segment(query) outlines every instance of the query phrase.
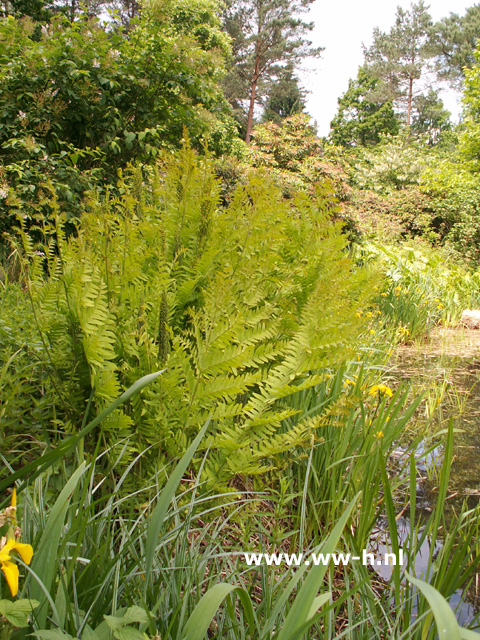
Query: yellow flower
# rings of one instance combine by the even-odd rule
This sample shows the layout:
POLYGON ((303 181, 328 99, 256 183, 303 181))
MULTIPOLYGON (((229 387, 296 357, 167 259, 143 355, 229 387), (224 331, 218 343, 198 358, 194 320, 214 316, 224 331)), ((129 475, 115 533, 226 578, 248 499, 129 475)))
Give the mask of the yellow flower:
POLYGON ((19 570, 16 564, 12 561, 11 552, 17 552, 26 564, 30 564, 33 554, 32 545, 20 543, 13 539, 11 539, 6 541, 4 545, 0 549, 0 567, 4 574, 12 596, 16 596, 18 590, 19 570))
POLYGON ((374 436, 377 439, 379 439, 384 437, 384 435, 383 431, 380 430, 375 433, 374 436))
POLYGON ((381 395, 385 395, 389 397, 393 397, 393 393, 391 389, 387 386, 383 384, 379 384, 381 385, 375 385, 370 389, 369 394, 373 396, 377 394, 381 395))
POLYGON ((384 292, 382 293, 381 294, 382 297, 387 297, 388 295, 388 293, 384 292))
POLYGON ((444 304, 442 303, 440 303, 437 305, 437 309, 440 310, 444 308, 444 304))

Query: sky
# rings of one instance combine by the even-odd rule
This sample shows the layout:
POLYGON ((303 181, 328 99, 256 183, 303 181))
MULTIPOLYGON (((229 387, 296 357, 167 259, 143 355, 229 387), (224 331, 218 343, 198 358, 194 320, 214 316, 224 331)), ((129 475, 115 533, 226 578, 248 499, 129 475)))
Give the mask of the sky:
MULTIPOLYGON (((368 47, 372 42, 372 35, 374 26, 388 32, 394 23, 397 6, 408 9, 411 4, 409 0, 316 0, 312 6, 307 19, 315 23, 315 27, 310 36, 314 46, 321 46, 325 48, 320 59, 314 59, 305 64, 300 77, 305 88, 310 91, 307 97, 307 111, 317 123, 319 136, 328 135, 330 123, 337 111, 337 99, 347 90, 349 79, 357 76, 358 68, 363 62, 362 42, 368 47)), ((452 13, 464 15, 467 8, 474 5, 479 0, 430 0, 429 11, 435 22, 452 13)), ((453 119, 457 118, 460 108, 457 95, 450 91, 440 94, 448 110, 452 112, 453 119)))

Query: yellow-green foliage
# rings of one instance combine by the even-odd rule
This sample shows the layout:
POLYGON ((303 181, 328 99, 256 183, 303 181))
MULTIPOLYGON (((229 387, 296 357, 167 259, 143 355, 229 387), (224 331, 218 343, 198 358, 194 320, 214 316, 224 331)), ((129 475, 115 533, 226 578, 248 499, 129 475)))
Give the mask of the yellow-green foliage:
POLYGON ((288 398, 324 380, 327 372, 350 356, 364 321, 354 315, 369 295, 368 271, 354 267, 345 250, 346 239, 331 218, 336 203, 321 195, 314 199, 304 194, 286 202, 264 173, 253 174, 247 184, 237 189, 227 210, 218 207, 220 188, 207 159, 199 159, 186 147, 178 156, 168 157, 147 181, 138 169, 120 183, 121 198, 102 201, 92 200, 76 236, 66 240, 57 221, 57 242, 46 249, 47 260, 24 233, 24 247, 31 261, 29 285, 40 328, 69 411, 64 416, 77 427, 91 393, 96 412, 140 376, 163 367, 164 375, 127 409, 116 413, 105 429, 105 443, 112 445, 128 435, 131 454, 151 445, 151 455, 162 458, 180 455, 210 415, 211 424, 205 444, 210 450, 205 474, 222 486, 237 474, 259 474, 276 465, 278 454, 310 440, 315 423, 310 420, 286 421, 297 411, 288 398))

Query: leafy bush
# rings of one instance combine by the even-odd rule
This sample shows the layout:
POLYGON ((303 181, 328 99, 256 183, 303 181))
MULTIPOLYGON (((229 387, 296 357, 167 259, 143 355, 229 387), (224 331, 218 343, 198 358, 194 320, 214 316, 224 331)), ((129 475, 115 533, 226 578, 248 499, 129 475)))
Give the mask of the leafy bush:
POLYGON ((228 39, 220 29, 215 4, 197 2, 181 13, 182 3, 172 2, 145 8, 141 18, 132 25, 128 35, 105 30, 98 21, 84 17, 71 23, 58 17, 42 29, 40 40, 32 39, 33 25, 28 19, 18 20, 10 16, 0 22, 0 201, 1 231, 11 227, 16 215, 51 215, 50 202, 53 190, 70 218, 80 216, 80 200, 86 190, 116 182, 117 170, 133 159, 146 163, 153 162, 162 149, 179 146, 187 122, 191 139, 198 145, 209 138, 211 150, 221 153, 234 150, 236 129, 218 83, 223 70, 223 57, 228 50, 228 39))
POLYGON ((419 184, 421 174, 426 162, 425 153, 420 146, 408 137, 408 132, 403 131, 397 136, 385 136, 380 144, 369 150, 365 150, 360 154, 360 159, 355 168, 355 181, 358 186, 365 189, 371 189, 383 193, 388 193, 419 184))
POLYGON ((430 166, 424 173, 422 177, 422 189, 427 192, 432 200, 437 224, 441 232, 442 240, 452 246, 461 256, 465 258, 474 266, 480 264, 480 226, 479 222, 480 202, 480 187, 477 176, 470 171, 470 165, 457 157, 449 160, 444 160, 430 166))
POLYGON ((42 341, 46 346, 51 375, 59 382, 57 424, 67 430, 77 429, 87 402, 96 413, 141 375, 166 366, 166 371, 158 388, 146 391, 147 403, 114 413, 105 426, 104 436, 109 447, 128 437, 131 456, 151 444, 151 456, 180 456, 209 414, 215 426, 207 442, 211 452, 205 469, 212 482, 226 483, 237 474, 260 474, 271 468, 276 455, 310 439, 312 425, 306 419, 285 432, 281 424, 295 409, 287 407, 289 397, 322 381, 326 367, 336 367, 351 353, 364 321, 351 311, 364 307, 369 296, 369 270, 352 270, 339 224, 330 220, 336 204, 323 195, 312 199, 303 194, 286 201, 262 173, 252 174, 247 185, 238 188, 227 209, 218 210, 219 186, 208 159, 200 160, 186 147, 178 157, 166 157, 163 172, 154 170, 150 181, 144 181, 139 170, 120 184, 121 199, 92 200, 75 237, 67 239, 63 230, 64 218, 57 212, 56 229, 45 229, 47 241, 37 246, 25 231, 21 231, 27 283, 42 341))
POLYGON ((369 190, 354 190, 350 199, 345 205, 345 210, 358 226, 360 232, 367 238, 383 238, 389 241, 396 241, 418 236, 434 241, 438 240, 445 231, 442 223, 438 221, 437 201, 417 187, 410 187, 390 193, 380 193, 369 190))
POLYGON ((258 125, 253 132, 253 141, 250 147, 250 161, 255 168, 267 168, 276 178, 278 183, 287 197, 292 197, 298 191, 307 191, 311 192, 317 183, 329 183, 333 189, 336 196, 341 200, 345 199, 349 192, 345 174, 340 164, 332 162, 324 156, 323 143, 316 135, 314 130, 310 123, 310 118, 302 113, 284 119, 281 125, 270 123, 258 125))

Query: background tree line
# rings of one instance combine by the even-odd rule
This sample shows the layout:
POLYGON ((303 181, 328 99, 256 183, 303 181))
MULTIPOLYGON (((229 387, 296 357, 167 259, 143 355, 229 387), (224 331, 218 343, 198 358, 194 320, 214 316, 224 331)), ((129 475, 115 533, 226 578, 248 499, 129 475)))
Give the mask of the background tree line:
MULTIPOLYGON (((47 25, 63 16, 71 22, 96 17, 101 19, 99 27, 113 38, 116 33, 128 39, 138 20, 143 21, 153 12, 176 15, 175 28, 186 36, 194 19, 197 29, 208 29, 216 20, 216 28, 230 37, 230 46, 224 38, 221 45, 210 38, 202 46, 221 53, 225 70, 221 86, 235 118, 241 136, 249 143, 254 123, 259 120, 279 122, 283 118, 301 112, 305 107, 305 91, 298 78, 299 65, 307 57, 320 57, 322 49, 307 38, 314 25, 303 19, 314 0, 227 0, 226 4, 215 0, 195 0, 191 2, 167 0, 138 4, 137 0, 67 0, 3 0, 0 4, 1 16, 30 17, 36 26, 29 37, 40 40, 39 25, 47 25)), ((453 13, 434 24, 423 0, 406 9, 398 8, 393 27, 387 33, 375 28, 371 47, 364 47, 364 64, 360 67, 357 78, 350 81, 349 89, 339 100, 339 110, 332 123, 332 141, 341 145, 376 144, 381 133, 396 133, 400 124, 405 123, 415 135, 428 134, 432 143, 441 132, 450 128, 449 115, 438 95, 438 82, 445 82, 457 90, 461 88, 465 69, 473 65, 476 40, 480 33, 480 5, 474 5, 462 16, 453 13)))
POLYGON ((364 48, 364 63, 359 69, 357 78, 350 81, 348 90, 339 99, 338 111, 331 124, 331 141, 342 146, 366 146, 378 144, 381 134, 397 135, 400 125, 405 124, 414 136, 425 136, 429 145, 437 142, 442 133, 451 129, 450 114, 445 108, 438 93, 442 83, 457 91, 461 89, 466 70, 475 64, 475 50, 477 39, 480 35, 480 5, 475 5, 468 9, 463 17, 453 13, 434 24, 424 1, 420 0, 407 10, 398 7, 393 27, 387 33, 375 28, 372 45, 364 48))
POLYGON ((477 121, 476 44, 480 29, 480 5, 474 5, 461 16, 454 13, 434 24, 423 0, 405 9, 399 8, 390 32, 374 31, 372 45, 364 50, 364 62, 341 98, 328 141, 320 141, 307 117, 281 125, 286 119, 304 112, 306 92, 298 78, 300 64, 306 56, 321 57, 321 48, 308 39, 313 25, 305 19, 313 0, 228 0, 152 0, 140 6, 110 2, 64 3, 45 0, 3 0, 0 27, 0 195, 1 230, 8 230, 19 216, 32 220, 52 213, 52 199, 73 218, 80 215, 82 197, 92 191, 116 190, 117 172, 133 162, 146 167, 157 162, 161 150, 180 147, 186 128, 193 147, 207 148, 216 155, 243 159, 249 167, 269 166, 282 177, 284 194, 290 197, 296 189, 328 177, 340 199, 346 201, 348 191, 372 182, 363 178, 374 165, 385 168, 386 181, 402 187, 421 181, 417 169, 427 158, 408 147, 411 143, 440 148, 443 144, 450 163, 461 162, 463 174, 473 171, 476 162, 475 131, 477 121), (455 131, 437 91, 442 82, 457 90, 464 86, 465 118, 455 131), (374 149, 378 156, 341 158, 334 147, 346 149, 374 149), (407 138, 388 146, 388 135, 396 139, 405 126, 407 138), (421 162, 404 164, 419 154, 421 162))

